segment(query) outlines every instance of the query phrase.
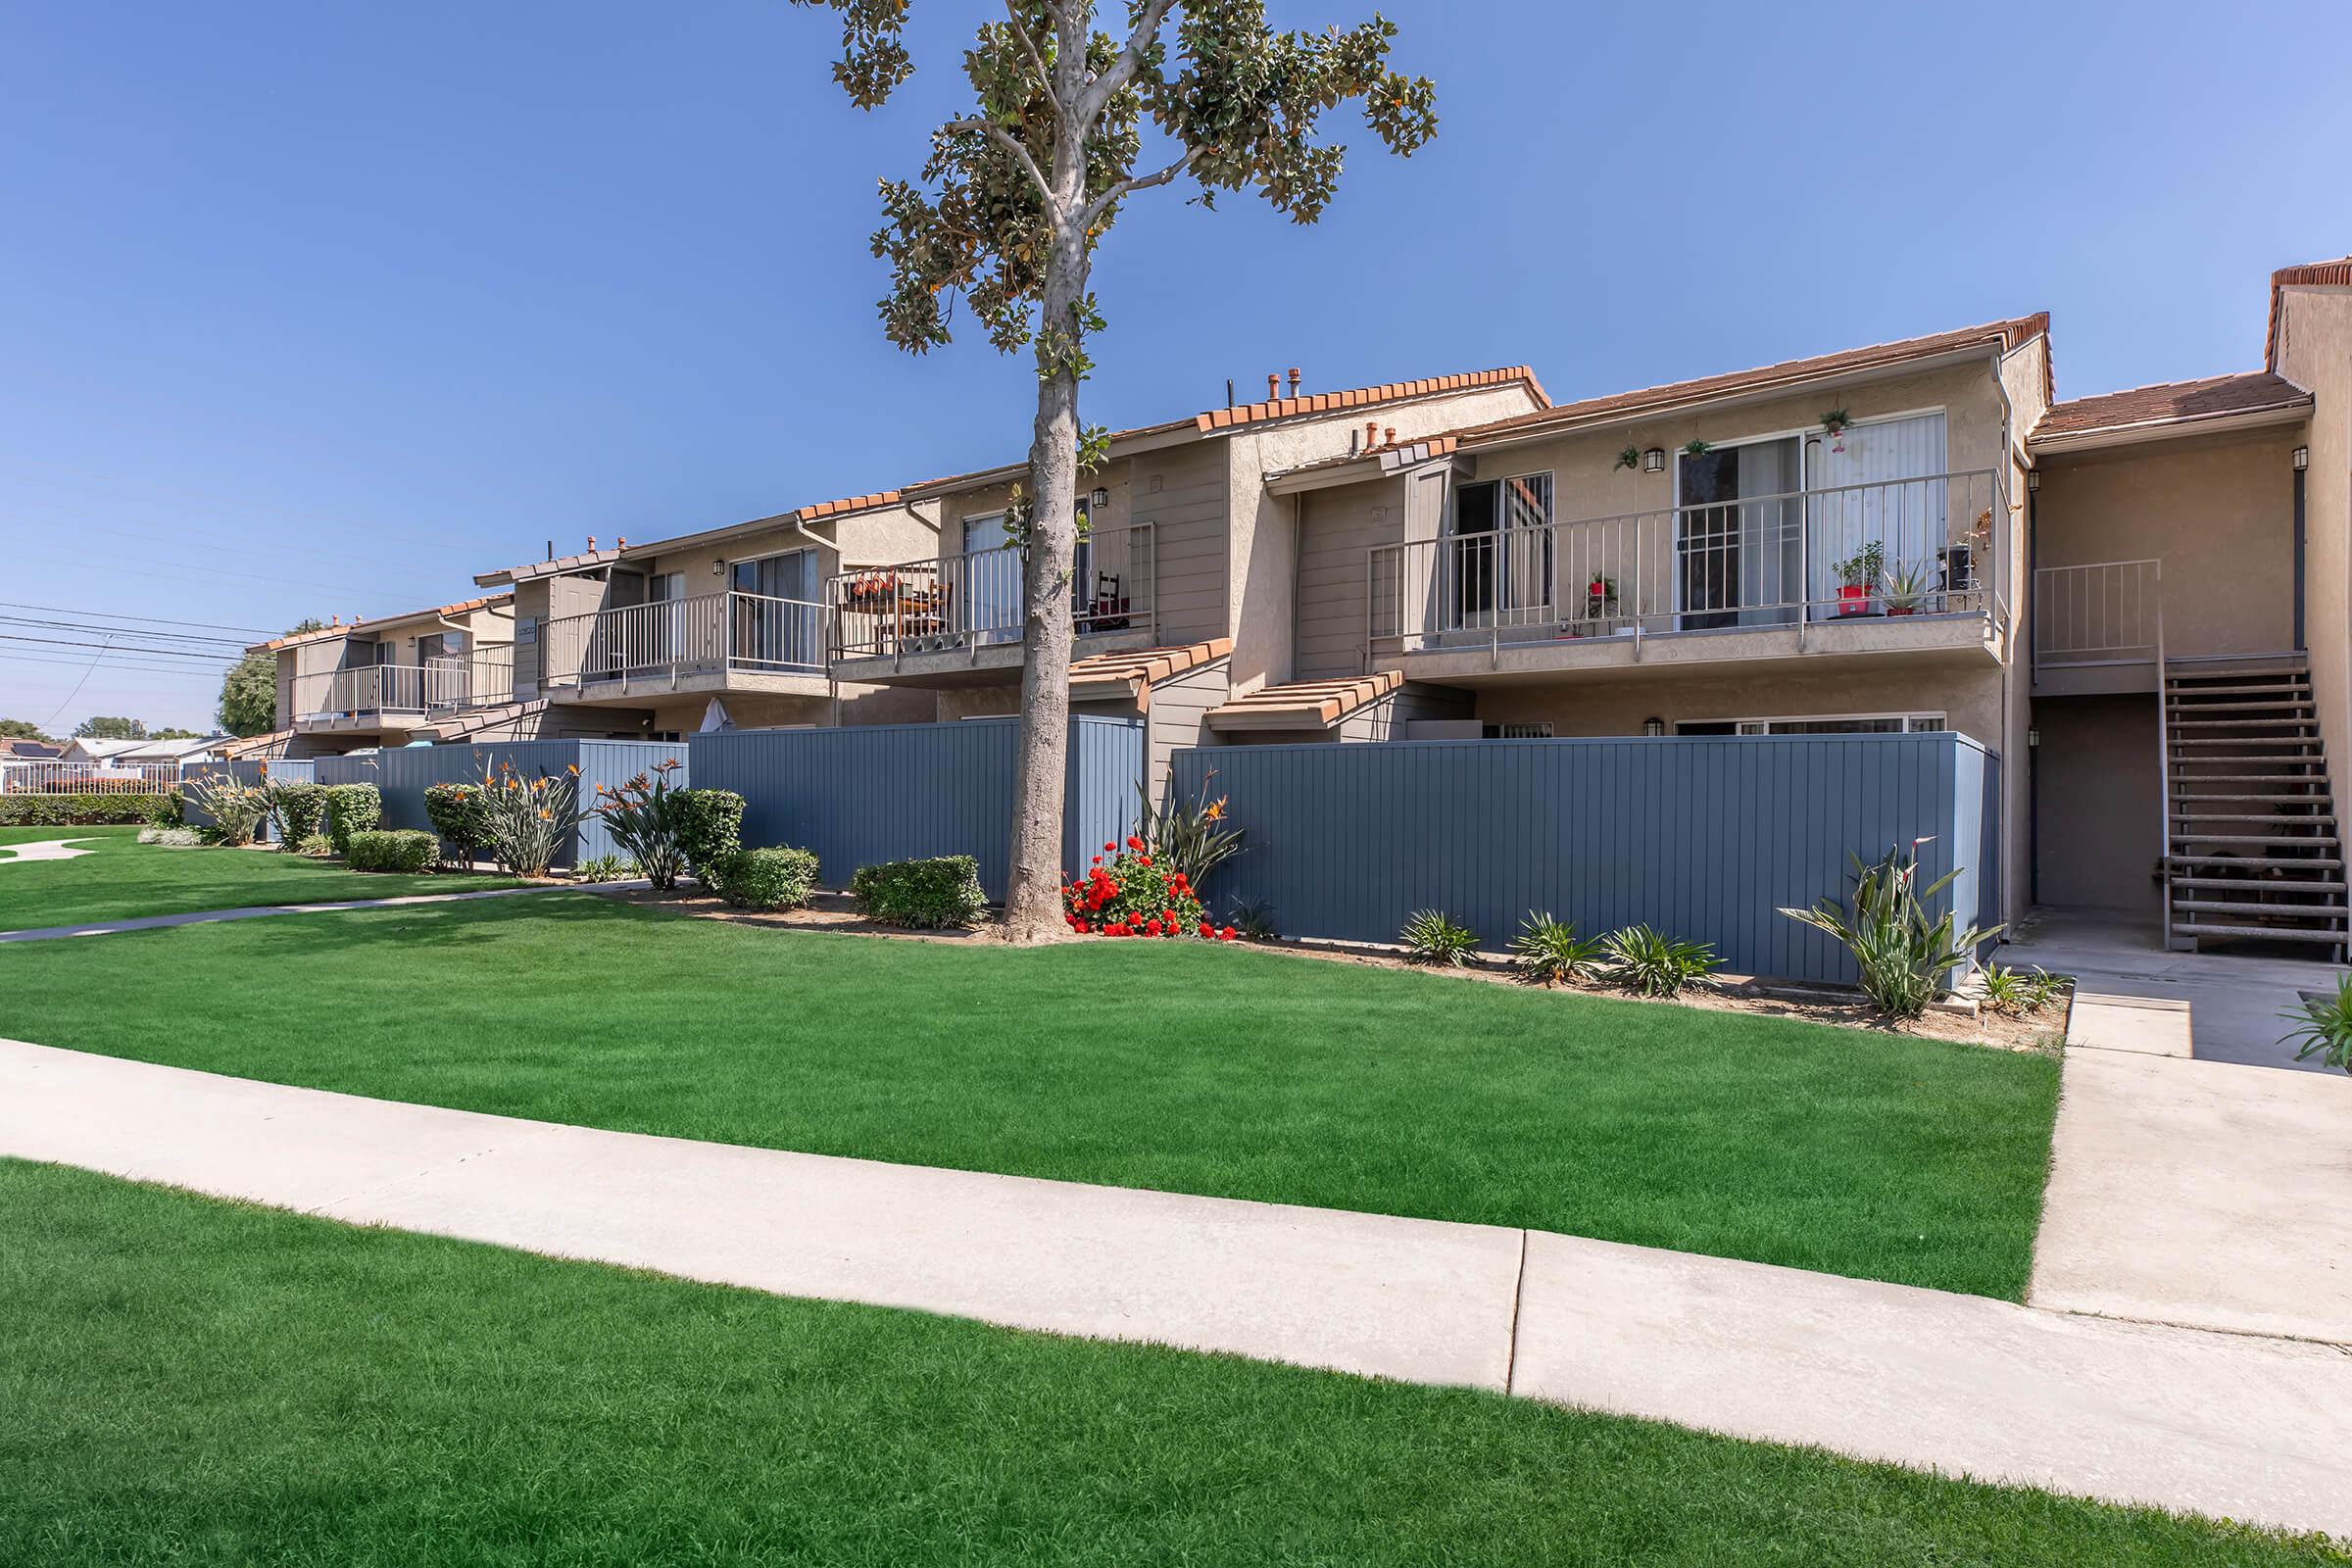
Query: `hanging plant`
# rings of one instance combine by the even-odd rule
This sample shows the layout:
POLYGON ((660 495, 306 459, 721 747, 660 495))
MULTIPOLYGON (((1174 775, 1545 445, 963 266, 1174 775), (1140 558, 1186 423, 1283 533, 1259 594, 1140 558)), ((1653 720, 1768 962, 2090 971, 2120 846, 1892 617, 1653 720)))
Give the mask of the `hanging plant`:
POLYGON ((1832 438, 1831 452, 1840 453, 1844 451, 1842 435, 1852 422, 1847 412, 1840 408, 1829 411, 1820 416, 1820 421, 1826 431, 1832 438))
POLYGON ((1684 455, 1691 457, 1701 457, 1712 450, 1712 444, 1706 440, 1694 438, 1682 449, 1684 455))
POLYGON ((1640 448, 1633 446, 1628 446, 1619 453, 1614 466, 1617 468, 1632 469, 1639 466, 1641 459, 1640 448))

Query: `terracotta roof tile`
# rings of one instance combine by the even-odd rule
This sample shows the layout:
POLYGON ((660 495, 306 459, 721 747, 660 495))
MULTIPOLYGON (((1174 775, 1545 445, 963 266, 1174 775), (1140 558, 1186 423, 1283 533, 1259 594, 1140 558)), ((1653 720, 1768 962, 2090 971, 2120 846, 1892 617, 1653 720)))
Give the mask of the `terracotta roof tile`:
POLYGON ((2139 426, 2179 425, 2274 409, 2309 406, 2312 395, 2290 381, 2265 370, 2145 386, 2072 400, 2052 406, 2033 433, 2033 440, 2139 426))
POLYGON ((2279 269, 2272 274, 2268 324, 2266 334, 2266 369, 2276 371, 2278 368, 2278 334, 2282 290, 2292 286, 2332 287, 2352 287, 2352 255, 2339 259, 2279 269))
POLYGON ((325 638, 345 636, 425 616, 451 616, 497 604, 511 602, 514 596, 511 592, 479 597, 437 607, 333 624, 308 632, 292 634, 248 647, 247 653, 270 652, 325 638))
POLYGON ((1160 647, 1094 655, 1074 661, 1068 674, 1072 685, 1123 685, 1140 698, 1152 686, 1230 655, 1233 641, 1227 636, 1188 645, 1160 647))
POLYGON ((808 522, 848 514, 900 504, 901 494, 897 489, 825 502, 800 508, 788 514, 798 521, 808 522))
MULTIPOLYGON (((1549 400, 1531 367, 1524 365, 1392 383, 1297 398, 1281 398, 1201 412, 1192 421, 1202 433, 1268 420, 1371 406, 1424 396, 1523 383, 1543 406, 1549 407, 1549 400)), ((1150 426, 1115 433, 1114 439, 1169 426, 1150 426)))
POLYGON ((1204 716, 1210 728, 1218 730, 1329 728, 1365 706, 1398 690, 1404 677, 1396 671, 1384 671, 1358 677, 1297 682, 1268 686, 1211 709, 1204 716))
POLYGON ((1763 391, 1843 373, 1888 367, 1982 345, 2009 352, 2048 332, 2047 312, 1954 330, 1564 404, 1506 419, 1461 428, 1453 432, 1465 442, 1635 417, 1746 392, 1763 391))

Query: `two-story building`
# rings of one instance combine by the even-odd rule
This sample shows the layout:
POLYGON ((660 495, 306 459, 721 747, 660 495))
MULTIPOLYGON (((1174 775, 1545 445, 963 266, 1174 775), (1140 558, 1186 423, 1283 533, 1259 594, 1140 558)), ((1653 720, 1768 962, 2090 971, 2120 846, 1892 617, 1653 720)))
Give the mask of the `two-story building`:
POLYGON ((513 595, 499 594, 414 612, 344 621, 254 645, 248 653, 273 655, 276 661, 275 754, 299 758, 373 748, 472 738, 508 738, 516 719, 512 673, 513 595))

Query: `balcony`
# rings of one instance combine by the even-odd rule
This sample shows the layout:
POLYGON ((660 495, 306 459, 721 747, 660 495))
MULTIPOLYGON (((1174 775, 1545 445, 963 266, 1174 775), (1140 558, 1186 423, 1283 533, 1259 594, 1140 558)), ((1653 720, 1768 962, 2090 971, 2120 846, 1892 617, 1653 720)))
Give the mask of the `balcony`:
POLYGON ((436 716, 506 705, 514 701, 513 648, 507 644, 476 649, 463 654, 439 656, 423 661, 423 688, 426 712, 436 716))
POLYGON ((826 694, 826 611, 823 605, 733 591, 583 613, 547 621, 540 634, 540 693, 574 703, 638 703, 677 693, 759 692, 821 696, 826 694))
POLYGON ((2157 691, 2165 659, 2161 561, 2147 559, 2038 568, 2033 575, 2034 690, 2041 695, 2157 691))
MULTIPOLYGON (((834 611, 833 671, 841 679, 941 686, 992 682, 1019 667, 1025 615, 1024 550, 1008 545, 927 560, 844 571, 831 579, 829 599, 834 611)), ((1090 653, 1150 646, 1156 640, 1154 525, 1144 523, 1122 528, 1098 528, 1079 542, 1074 564, 1072 606, 1075 635, 1090 653)))
POLYGON ((1985 469, 1768 495, 1370 548, 1367 664, 1423 679, 1464 681, 1629 667, 1818 655, 1936 653, 1958 662, 1995 659, 2008 609, 1999 589, 2007 554, 2006 502, 1997 472, 1985 469))
POLYGON ((293 727, 309 730, 366 731, 406 728, 425 722, 426 673, 422 665, 371 664, 296 676, 291 686, 293 727))

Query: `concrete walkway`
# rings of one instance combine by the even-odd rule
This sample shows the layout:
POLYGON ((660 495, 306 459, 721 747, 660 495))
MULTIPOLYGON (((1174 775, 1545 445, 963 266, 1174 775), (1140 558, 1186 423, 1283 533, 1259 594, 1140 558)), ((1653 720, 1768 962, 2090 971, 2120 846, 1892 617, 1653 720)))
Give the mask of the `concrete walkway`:
POLYGON ((1421 1382, 1471 1386, 1992 1480, 2352 1536, 2352 1493, 2341 1476, 2352 1356, 2339 1348, 2085 1318, 1966 1297, 1536 1233, 913 1167, 662 1139, 378 1102, 0 1041, 0 1152, 301 1210, 793 1295, 908 1307, 1072 1335, 1146 1341, 1421 1382))
POLYGON ((295 914, 342 911, 433 905, 562 891, 586 892, 627 891, 651 886, 644 879, 602 883, 551 883, 459 893, 295 905, 264 906, 0 932, 0 943, 45 941, 295 914))
POLYGON ((92 841, 87 836, 80 838, 66 838, 0 844, 0 866, 21 862, 58 861, 89 856, 95 852, 71 846, 92 841))

